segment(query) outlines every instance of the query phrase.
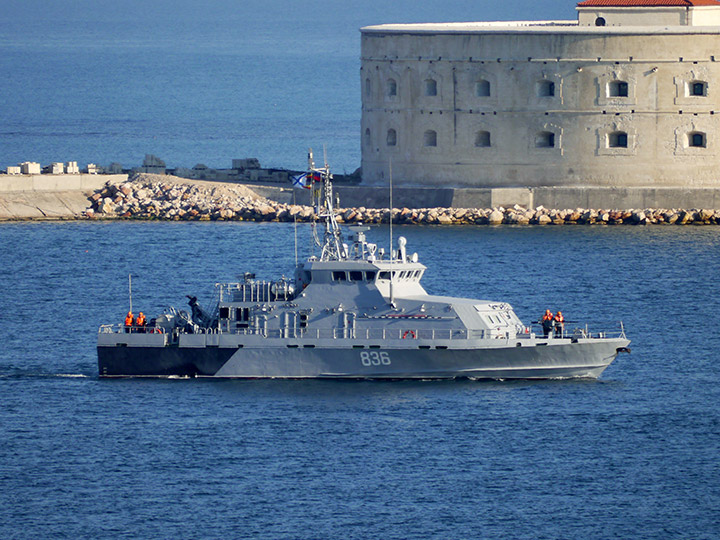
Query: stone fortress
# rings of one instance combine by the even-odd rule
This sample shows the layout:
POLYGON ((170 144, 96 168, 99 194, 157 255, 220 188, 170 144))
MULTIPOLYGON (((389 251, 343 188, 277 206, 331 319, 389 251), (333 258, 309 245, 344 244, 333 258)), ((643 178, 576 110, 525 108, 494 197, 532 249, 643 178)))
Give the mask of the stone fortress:
POLYGON ((622 205, 625 197, 635 198, 639 205, 708 204, 708 196, 717 204, 720 156, 720 0, 588 0, 577 4, 578 21, 495 22, 416 24, 387 24, 362 28, 361 92, 362 96, 362 182, 387 185, 390 162, 395 183, 430 187, 515 188, 517 202, 533 204, 541 194, 542 205, 622 205))

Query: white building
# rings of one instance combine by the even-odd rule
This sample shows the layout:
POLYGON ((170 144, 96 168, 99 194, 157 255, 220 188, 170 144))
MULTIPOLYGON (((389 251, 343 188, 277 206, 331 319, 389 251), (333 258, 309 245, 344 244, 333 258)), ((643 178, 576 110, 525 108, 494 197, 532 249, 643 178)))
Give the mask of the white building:
POLYGON ((570 186, 717 187, 720 176, 720 6, 719 0, 588 0, 577 5, 578 21, 494 22, 436 24, 389 24, 362 28, 362 170, 365 183, 386 183, 390 161, 395 182, 433 186, 509 187, 570 186))

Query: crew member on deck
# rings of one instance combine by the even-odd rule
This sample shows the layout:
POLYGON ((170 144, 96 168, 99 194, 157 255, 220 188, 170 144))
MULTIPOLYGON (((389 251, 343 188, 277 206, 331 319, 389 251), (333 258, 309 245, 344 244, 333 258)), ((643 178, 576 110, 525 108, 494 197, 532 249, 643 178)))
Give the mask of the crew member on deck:
POLYGON ((564 330, 564 323, 565 321, 561 311, 558 311, 554 318, 555 330, 555 337, 562 337, 564 330))
POLYGON ((132 331, 132 327, 134 323, 134 317, 133 312, 129 311, 125 319, 125 331, 126 333, 130 333, 132 331))
POLYGON ((552 312, 548 309, 547 309, 541 320, 544 336, 547 337, 552 332, 554 323, 554 318, 552 312))
POLYGON ((146 319, 143 312, 139 312, 139 314, 135 322, 135 324, 138 328, 138 332, 141 333, 145 333, 146 319))

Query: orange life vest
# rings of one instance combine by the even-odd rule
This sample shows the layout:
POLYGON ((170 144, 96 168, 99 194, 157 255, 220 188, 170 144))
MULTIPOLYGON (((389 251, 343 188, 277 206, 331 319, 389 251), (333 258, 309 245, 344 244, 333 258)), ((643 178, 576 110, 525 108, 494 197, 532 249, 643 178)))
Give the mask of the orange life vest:
POLYGON ((144 326, 146 323, 146 319, 144 315, 139 315, 136 320, 136 325, 139 326, 144 326))
POLYGON ((133 315, 130 313, 129 312, 125 319, 125 326, 132 326, 133 324, 133 315))
POLYGON ((558 313, 555 317, 555 321, 559 322, 560 323, 564 323, 564 317, 562 314, 558 313))

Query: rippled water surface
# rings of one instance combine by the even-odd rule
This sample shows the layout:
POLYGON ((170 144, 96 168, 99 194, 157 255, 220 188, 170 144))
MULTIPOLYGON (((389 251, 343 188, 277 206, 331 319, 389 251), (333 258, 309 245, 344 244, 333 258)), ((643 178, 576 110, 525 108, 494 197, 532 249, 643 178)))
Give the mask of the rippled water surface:
MULTIPOLYGON (((632 341, 633 354, 621 356, 598 381, 501 382, 398 382, 126 380, 98 380, 94 344, 98 324, 121 321, 128 304, 127 275, 133 273, 133 305, 152 314, 192 293, 209 302, 215 281, 234 280, 246 270, 268 278, 293 272, 294 250, 291 224, 197 223, 30 223, 0 225, 0 277, 3 294, 0 364, 0 538, 381 538, 575 538, 714 539, 720 531, 720 424, 716 327, 719 302, 720 229, 707 227, 396 228, 429 269, 423 284, 431 293, 511 301, 523 321, 535 320, 545 308, 562 309, 568 319, 599 324, 623 320, 632 341)), ((307 254, 307 227, 299 228, 300 252, 307 254)), ((371 240, 385 243, 387 228, 370 231, 371 240)))

